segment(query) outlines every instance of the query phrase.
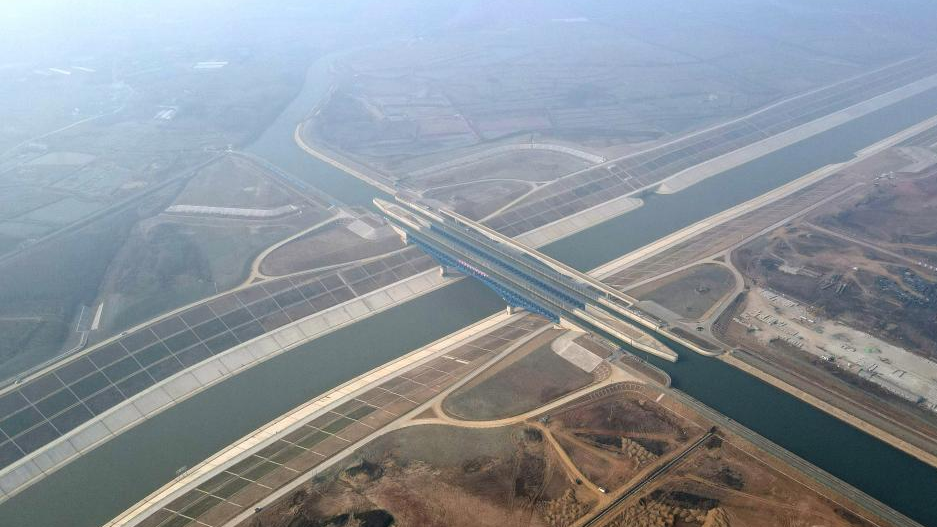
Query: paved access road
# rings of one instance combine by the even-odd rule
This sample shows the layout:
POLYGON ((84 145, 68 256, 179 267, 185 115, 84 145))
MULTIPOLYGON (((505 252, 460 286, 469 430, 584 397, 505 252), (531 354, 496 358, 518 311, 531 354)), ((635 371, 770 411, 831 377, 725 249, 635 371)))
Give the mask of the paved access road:
MULTIPOLYGON (((913 84, 937 73, 937 55, 930 53, 883 68, 784 100, 739 118, 674 140, 648 150, 614 159, 591 168, 568 175, 528 193, 485 218, 487 225, 509 236, 514 236, 579 212, 614 198, 639 192, 656 186, 666 179, 686 170, 795 129, 802 131, 796 137, 802 140, 823 130, 822 121, 829 118, 838 122, 858 117, 858 113, 845 110, 873 98, 913 84)), ((894 100, 890 99, 881 101, 882 108, 894 100)), ((720 166, 718 172, 731 167, 720 166)))
MULTIPOLYGON (((373 260, 322 273, 312 272, 252 284, 176 311, 51 365, 23 381, 0 390, 0 498, 11 495, 46 472, 58 468, 57 460, 42 457, 43 448, 61 438, 69 438, 83 425, 102 416, 175 375, 265 334, 406 279, 411 279, 435 266, 431 259, 413 248, 373 260), (41 464, 22 474, 15 472, 32 458, 41 464)), ((78 441, 72 446, 79 451, 89 446, 78 441)))
POLYGON ((263 506, 374 437, 394 429, 390 424, 408 415, 494 361, 499 359, 549 327, 542 319, 527 314, 513 315, 500 314, 356 379, 309 403, 248 436, 171 483, 113 521, 108 526, 180 527, 189 525, 215 527, 234 525, 252 514, 255 507, 263 506))

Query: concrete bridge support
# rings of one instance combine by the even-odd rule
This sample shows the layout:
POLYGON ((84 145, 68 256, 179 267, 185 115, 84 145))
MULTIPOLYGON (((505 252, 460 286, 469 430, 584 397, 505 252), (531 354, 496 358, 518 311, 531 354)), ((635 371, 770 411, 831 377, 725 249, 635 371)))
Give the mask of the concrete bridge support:
POLYGON ((459 270, 454 268, 443 265, 439 266, 439 273, 441 277, 445 278, 461 276, 463 274, 459 270))

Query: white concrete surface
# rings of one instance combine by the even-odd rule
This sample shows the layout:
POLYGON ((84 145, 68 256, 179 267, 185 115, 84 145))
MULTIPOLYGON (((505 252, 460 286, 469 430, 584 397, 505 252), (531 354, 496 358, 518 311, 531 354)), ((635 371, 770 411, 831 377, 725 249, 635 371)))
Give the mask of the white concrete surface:
POLYGON ((359 237, 368 240, 377 240, 384 237, 392 236, 394 233, 390 227, 385 225, 376 228, 357 218, 346 225, 347 229, 359 237))
POLYGON ((551 344, 551 349, 558 355, 577 367, 588 373, 594 371, 603 361, 600 357, 573 341, 584 333, 572 331, 568 331, 555 340, 551 344))
POLYGON ((937 155, 934 151, 923 147, 913 146, 911 147, 903 147, 897 148, 897 151, 913 161, 895 172, 906 172, 917 173, 929 168, 937 163, 937 155))
POLYGON ((828 165, 748 201, 704 219, 594 269, 588 273, 599 279, 608 277, 664 251, 675 245, 692 238, 710 229, 797 192, 871 156, 881 152, 917 134, 937 125, 937 117, 932 117, 865 148, 856 153, 856 157, 847 162, 828 165))
MULTIPOLYGON (((650 335, 637 327, 624 322, 592 307, 587 304, 585 311, 577 308, 572 311, 582 320, 637 349, 671 362, 676 362, 679 358, 678 354, 658 341, 650 335)), ((632 317, 632 320, 640 321, 637 317, 632 317)))
POLYGON ((99 329, 105 303, 103 300, 98 306, 95 313, 90 329, 91 331, 95 331, 99 329))
POLYGON ((302 426, 306 422, 318 416, 385 381, 446 353, 466 340, 476 335, 493 330, 527 314, 512 315, 501 312, 477 323, 357 377, 285 414, 242 438, 198 465, 192 468, 139 502, 116 518, 107 523, 104 527, 131 527, 141 522, 164 505, 219 473, 227 467, 244 459, 302 426))
POLYGON ((300 209, 297 206, 290 204, 270 209, 237 208, 231 207, 222 207, 186 204, 178 204, 167 207, 165 211, 169 213, 222 216, 229 217, 254 218, 272 218, 295 212, 300 209))
POLYGON ((523 144, 512 144, 495 147, 431 166, 409 172, 409 177, 419 177, 437 172, 449 170, 463 166, 473 164, 492 157, 512 152, 531 150, 543 150, 561 153, 576 157, 592 164, 599 164, 606 161, 605 157, 567 146, 543 143, 527 143, 523 144))
POLYGON ((740 318, 740 322, 756 330, 755 336, 766 343, 777 336, 804 351, 818 357, 833 357, 836 366, 862 377, 903 398, 922 405, 932 411, 937 411, 937 363, 881 340, 867 333, 813 314, 803 305, 773 291, 757 288, 757 295, 750 295, 745 311, 740 318))
POLYGON ((237 374, 257 364, 356 321, 370 316, 438 288, 454 280, 442 277, 432 269, 277 329, 208 359, 163 381, 127 400, 0 471, 0 502, 4 501, 78 457, 151 417, 227 378, 237 374))
POLYGON ((540 247, 604 222, 608 220, 636 209, 643 205, 643 200, 628 196, 621 196, 553 222, 539 227, 515 237, 515 239, 525 244, 535 247, 540 247))
POLYGON ((675 193, 699 182, 748 162, 876 111, 933 88, 937 87, 937 75, 933 75, 914 82, 786 131, 687 169, 667 179, 657 192, 664 194, 675 193))

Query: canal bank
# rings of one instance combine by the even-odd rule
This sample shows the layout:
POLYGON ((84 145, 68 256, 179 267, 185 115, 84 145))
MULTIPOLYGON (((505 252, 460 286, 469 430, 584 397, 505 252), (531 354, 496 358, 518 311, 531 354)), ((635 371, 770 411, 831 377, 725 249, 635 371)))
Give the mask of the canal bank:
POLYGON ((901 102, 812 137, 705 180, 680 192, 669 194, 649 193, 641 197, 645 202, 642 207, 543 247, 541 251, 583 271, 597 267, 691 224, 762 194, 828 165, 849 160, 860 150, 930 117, 937 113, 937 90, 931 90, 901 102))
POLYGON ((308 69, 305 83, 301 91, 276 119, 245 151, 265 159, 293 176, 298 180, 309 184, 348 205, 369 207, 376 196, 388 199, 393 197, 334 166, 311 155, 299 147, 294 138, 298 125, 306 120, 329 94, 332 88, 331 62, 342 53, 337 53, 321 57, 308 69))
MULTIPOLYGON (((462 281, 301 347, 220 384, 128 432, 0 506, 0 524, 98 526, 173 477, 176 468, 193 465, 273 417, 369 369, 426 344, 500 309, 500 301, 475 283, 462 281)), ((675 365, 659 364, 673 375, 676 386, 764 436, 927 525, 937 525, 937 515, 930 505, 932 489, 937 487, 937 472, 905 455, 736 369, 677 347, 683 359, 675 365)), ((646 206, 547 247, 546 252, 577 267, 588 269, 829 163, 841 161, 855 151, 937 112, 937 95, 929 92, 807 141, 814 146, 798 144, 771 155, 772 162, 761 163, 761 159, 676 194, 664 196, 650 195, 646 206)), ((345 181, 350 187, 339 199, 351 203, 376 194, 357 179, 334 173, 320 163, 298 150, 291 140, 295 122, 288 126, 284 140, 295 151, 282 159, 253 150, 290 171, 336 184, 345 181)))
POLYGON ((480 285, 463 280, 297 347, 211 387, 148 420, 72 462, 0 506, 0 526, 47 526, 98 527, 174 477, 180 468, 194 466, 240 437, 270 420, 363 373, 395 359, 503 309, 499 298, 480 285), (440 308, 455 299, 457 304, 446 309, 440 308))

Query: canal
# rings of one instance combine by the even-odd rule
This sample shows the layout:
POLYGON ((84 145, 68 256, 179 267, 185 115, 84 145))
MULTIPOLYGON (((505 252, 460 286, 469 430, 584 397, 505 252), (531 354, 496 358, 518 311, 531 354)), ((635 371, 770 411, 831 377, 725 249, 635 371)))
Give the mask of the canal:
MULTIPOLYGON (((475 282, 461 281, 331 334, 272 359, 195 396, 89 453, 0 506, 0 525, 65 525, 79 527, 99 526, 173 477, 178 467, 191 466, 269 420, 344 381, 480 319, 502 308, 499 299, 475 282)), ((933 507, 937 478, 937 471, 873 438, 740 371, 675 345, 682 358, 677 364, 654 361, 672 375, 676 387, 829 472, 926 525, 937 527, 937 508, 933 507)), ((546 247, 544 251, 581 269, 592 268, 708 216, 763 193, 829 163, 842 161, 858 150, 937 113, 937 93, 932 90, 729 171, 676 194, 650 196, 643 207, 546 247)), ((348 204, 367 204, 378 193, 363 183, 305 154, 291 142, 295 125, 327 89, 319 75, 311 75, 301 95, 248 150, 309 181, 348 204)))

